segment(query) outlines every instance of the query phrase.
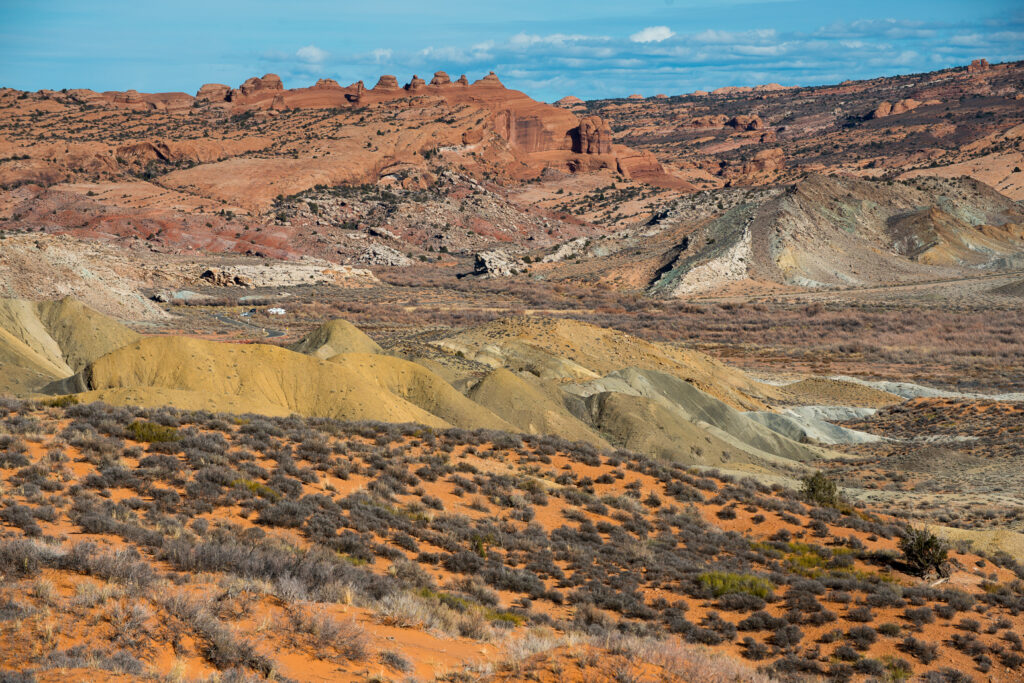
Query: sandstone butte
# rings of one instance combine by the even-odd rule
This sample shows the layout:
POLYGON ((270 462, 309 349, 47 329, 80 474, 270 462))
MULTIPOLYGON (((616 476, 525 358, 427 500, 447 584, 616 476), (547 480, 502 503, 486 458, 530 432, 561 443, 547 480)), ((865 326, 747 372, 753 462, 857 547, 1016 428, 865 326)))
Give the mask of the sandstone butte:
MULTIPOLYGON (((321 79, 312 87, 285 89, 280 78, 274 74, 250 78, 236 88, 216 83, 203 84, 194 97, 184 93, 95 92, 90 90, 70 90, 65 94, 74 101, 96 105, 143 110, 157 110, 184 115, 214 108, 233 114, 245 112, 311 108, 349 108, 391 103, 397 107, 426 107, 439 99, 451 107, 466 105, 478 107, 490 113, 482 129, 464 131, 462 142, 465 146, 481 143, 488 129, 500 135, 520 162, 538 171, 545 166, 563 166, 574 172, 613 169, 626 177, 664 186, 677 186, 680 181, 667 173, 651 153, 612 143, 611 129, 599 116, 587 116, 582 119, 564 108, 536 101, 519 91, 506 88, 494 71, 471 83, 465 75, 454 81, 444 71, 437 71, 429 82, 415 75, 404 87, 393 74, 382 75, 371 89, 361 81, 343 87, 331 79, 321 79)), ((572 102, 582 102, 577 98, 564 98, 572 102)))

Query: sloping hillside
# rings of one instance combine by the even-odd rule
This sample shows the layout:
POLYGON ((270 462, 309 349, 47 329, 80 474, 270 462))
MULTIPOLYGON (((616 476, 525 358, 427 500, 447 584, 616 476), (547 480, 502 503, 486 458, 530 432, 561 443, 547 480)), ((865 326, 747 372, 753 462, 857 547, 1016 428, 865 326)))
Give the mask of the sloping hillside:
POLYGON ((21 299, 0 299, 0 392, 21 392, 38 389, 50 382, 71 375, 102 355, 139 339, 138 335, 126 327, 72 299, 34 302, 21 299))
POLYGON ((922 178, 900 183, 812 175, 789 186, 784 193, 732 207, 685 237, 673 260, 660 273, 649 289, 656 294, 680 296, 713 290, 737 281, 748 279, 807 287, 867 286, 957 276, 969 267, 1000 267, 1024 257, 1024 212, 1019 205, 976 180, 922 178))

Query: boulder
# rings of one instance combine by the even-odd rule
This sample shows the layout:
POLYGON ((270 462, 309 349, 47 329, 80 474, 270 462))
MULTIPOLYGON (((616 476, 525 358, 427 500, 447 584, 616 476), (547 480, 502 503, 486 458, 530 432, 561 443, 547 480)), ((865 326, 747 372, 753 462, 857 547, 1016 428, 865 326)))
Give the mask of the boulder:
POLYGON ((476 253, 475 256, 474 275, 491 278, 504 277, 510 277, 526 269, 525 264, 521 261, 500 250, 476 253))

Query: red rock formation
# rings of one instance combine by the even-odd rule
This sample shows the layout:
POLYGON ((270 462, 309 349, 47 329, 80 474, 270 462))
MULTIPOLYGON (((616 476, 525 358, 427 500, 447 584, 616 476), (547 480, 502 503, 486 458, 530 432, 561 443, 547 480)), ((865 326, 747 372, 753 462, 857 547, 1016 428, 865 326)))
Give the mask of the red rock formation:
POLYGON ((639 94, 630 94, 627 99, 632 100, 640 100, 644 99, 643 95, 639 94))
POLYGON ((579 104, 583 104, 583 100, 577 97, 571 95, 562 98, 556 101, 554 105, 565 107, 571 106, 579 104))
POLYGON ((750 175, 760 173, 770 173, 778 171, 784 168, 785 164, 785 157, 782 149, 778 148, 772 148, 758 151, 752 160, 744 163, 742 170, 744 175, 750 175))
POLYGON ((376 91, 399 90, 400 88, 397 79, 394 75, 381 75, 378 81, 372 90, 376 91))
POLYGON ((654 96, 657 99, 666 99, 669 97, 665 94, 663 93, 659 93, 654 96))
POLYGON ((459 78, 456 83, 463 86, 468 86, 469 82, 465 74, 464 74, 459 77, 459 78))
POLYGON ((921 105, 921 102, 911 98, 908 98, 901 100, 894 104, 891 111, 891 115, 901 114, 914 109, 921 105))
POLYGON ((417 91, 422 89, 426 86, 426 82, 421 78, 414 74, 409 84, 405 85, 405 89, 409 91, 417 91))
POLYGON ((320 78, 313 87, 319 89, 339 89, 342 87, 334 80, 332 79, 320 78))
POLYGON ((874 119, 878 119, 893 115, 896 115, 910 111, 920 106, 922 103, 909 97, 892 104, 886 101, 881 102, 875 110, 871 114, 870 118, 874 119))
POLYGON ((725 95, 738 93, 749 92, 753 90, 751 87, 745 86, 724 86, 711 91, 711 95, 725 95))
POLYGON ((616 151, 616 169, 624 178, 642 180, 663 175, 664 173, 662 166, 650 152, 619 147, 616 151))
POLYGON ((752 115, 738 115, 729 120, 725 125, 734 128, 738 130, 749 131, 763 130, 766 126, 758 114, 752 115))
POLYGON ((967 68, 968 73, 977 73, 986 71, 990 69, 990 65, 986 59, 974 59, 967 68))
POLYGON ((572 151, 584 154, 610 154, 612 150, 612 131, 606 122, 599 116, 587 116, 581 119, 575 133, 571 135, 573 139, 572 151))
POLYGON ((474 86, 484 85, 494 87, 505 88, 495 73, 492 70, 488 75, 473 83, 474 86))
POLYGON ((723 114, 717 114, 715 115, 707 115, 693 118, 687 125, 693 128, 719 128, 725 126, 730 118, 723 114))
POLYGON ((442 71, 436 71, 429 85, 437 86, 450 85, 451 81, 449 76, 446 72, 442 71))
POLYGON ((232 89, 228 86, 223 84, 209 83, 201 86, 195 95, 197 101, 222 102, 226 101, 228 94, 232 89))
POLYGON ((890 115, 892 111, 892 105, 887 101, 882 101, 871 114, 869 118, 878 119, 886 117, 890 115))

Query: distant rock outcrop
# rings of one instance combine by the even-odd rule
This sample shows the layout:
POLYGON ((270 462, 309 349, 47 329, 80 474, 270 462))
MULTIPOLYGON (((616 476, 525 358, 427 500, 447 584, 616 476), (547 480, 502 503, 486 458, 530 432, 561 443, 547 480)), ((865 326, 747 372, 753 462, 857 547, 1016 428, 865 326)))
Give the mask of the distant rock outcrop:
POLYGON ((869 118, 876 119, 884 118, 888 116, 901 114, 919 107, 923 103, 911 98, 906 98, 896 102, 894 105, 886 101, 881 102, 871 114, 869 118))
POLYGON ((388 74, 381 75, 378 81, 375 85, 372 90, 375 91, 399 90, 400 88, 396 76, 388 74))
POLYGON ((395 249, 379 243, 371 243, 358 258, 360 262, 372 265, 399 267, 403 267, 411 265, 414 261, 395 249))
POLYGON ((583 104, 583 100, 575 96, 570 95, 562 98, 556 101, 554 105, 565 107, 567 107, 579 104, 583 104))
POLYGON ((493 70, 487 75, 472 84, 475 85, 484 85, 494 87, 503 88, 505 87, 493 70))
POLYGON ((989 62, 985 59, 974 59, 967 67, 967 71, 972 74, 987 71, 991 68, 989 62))
POLYGON ((442 71, 436 71, 434 75, 430 82, 430 85, 438 86, 443 85, 451 85, 451 80, 449 76, 446 72, 442 71))
POLYGON ((765 127, 765 123, 758 114, 751 115, 739 115, 732 118, 725 125, 739 130, 750 131, 763 130, 765 127))
POLYGON ((573 140, 573 151, 584 154, 610 154, 612 150, 612 131, 606 122, 599 116, 585 116, 580 122, 573 140))
POLYGON ((475 253, 474 275, 492 278, 501 277, 510 277, 525 270, 525 266, 520 260, 510 256, 507 252, 499 250, 475 253))

